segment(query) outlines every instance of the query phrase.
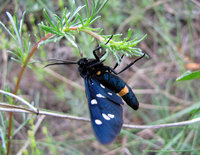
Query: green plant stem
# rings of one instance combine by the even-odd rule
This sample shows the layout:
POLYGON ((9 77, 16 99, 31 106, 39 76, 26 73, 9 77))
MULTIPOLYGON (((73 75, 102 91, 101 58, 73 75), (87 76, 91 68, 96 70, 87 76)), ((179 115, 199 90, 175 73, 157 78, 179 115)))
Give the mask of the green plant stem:
POLYGON ((99 35, 96 33, 89 30, 83 29, 81 30, 84 32, 85 32, 94 37, 100 41, 103 41, 103 38, 99 35))
MULTIPOLYGON (((32 49, 28 56, 23 64, 23 65, 20 71, 17 82, 15 87, 14 94, 16 95, 18 91, 21 80, 25 69, 29 61, 32 56, 36 51, 38 49, 39 43, 45 40, 46 40, 52 36, 54 35, 51 33, 47 35, 40 40, 32 49)), ((13 112, 10 112, 9 114, 9 118, 8 133, 8 138, 7 151, 7 155, 9 155, 10 151, 11 139, 10 140, 11 134, 12 124, 13 112)), ((14 97, 13 99, 13 103, 15 101, 14 97)))
POLYGON ((101 41, 103 41, 103 37, 102 37, 96 33, 90 30, 85 29, 81 27, 77 27, 79 26, 75 27, 71 27, 67 29, 63 30, 66 32, 72 30, 81 31, 86 33, 92 36, 98 40, 101 41))

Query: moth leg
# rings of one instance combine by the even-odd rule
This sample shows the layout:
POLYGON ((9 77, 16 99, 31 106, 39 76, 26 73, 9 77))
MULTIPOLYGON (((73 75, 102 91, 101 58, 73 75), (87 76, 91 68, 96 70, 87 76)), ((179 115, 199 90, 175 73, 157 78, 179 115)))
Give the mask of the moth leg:
MULTIPOLYGON (((94 56, 97 61, 101 61, 99 60, 104 56, 106 52, 105 52, 99 57, 96 52, 102 48, 102 46, 99 46, 93 50, 93 54, 94 56)), ((105 44, 105 45, 109 43, 110 39, 111 40, 113 36, 112 34, 111 36, 105 44)))
POLYGON ((127 66, 117 73, 118 74, 122 73, 123 72, 129 68, 139 60, 143 58, 146 54, 144 53, 143 55, 135 60, 129 64, 127 66))
POLYGON ((107 70, 115 74, 116 75, 117 75, 125 71, 126 70, 139 60, 143 58, 146 54, 144 53, 143 55, 135 60, 129 64, 124 68, 120 71, 118 72, 117 73, 114 69, 119 65, 117 64, 113 67, 115 68, 112 68, 108 66, 107 65, 107 70))

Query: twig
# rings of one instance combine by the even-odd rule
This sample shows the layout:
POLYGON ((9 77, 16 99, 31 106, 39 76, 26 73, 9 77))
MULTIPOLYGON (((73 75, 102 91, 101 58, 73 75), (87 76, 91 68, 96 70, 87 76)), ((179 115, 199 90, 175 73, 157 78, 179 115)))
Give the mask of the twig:
MULTIPOLYGON (((22 109, 21 107, 15 106, 11 108, 12 107, 6 107, 7 103, 5 106, 4 103, 0 103, 0 111, 14 112, 25 113, 30 113, 39 115, 43 115, 56 117, 68 119, 73 120, 89 122, 91 121, 89 119, 84 117, 72 116, 55 112, 56 111, 48 111, 40 109, 39 108, 36 114, 36 112, 26 108, 22 109), (1 106, 4 105, 3 107, 1 106)), ((180 122, 170 123, 165 124, 151 125, 137 125, 123 124, 124 129, 125 128, 136 129, 152 129, 165 128, 170 127, 183 126, 191 124, 198 122, 200 122, 200 117, 198 118, 193 118, 195 119, 180 122)), ((12 106, 11 104, 10 106, 12 106)))
POLYGON ((10 96, 16 99, 22 103, 23 103, 29 107, 31 109, 36 112, 37 112, 37 109, 29 103, 22 98, 11 93, 1 90, 0 89, 0 93, 2 93, 2 94, 10 96))

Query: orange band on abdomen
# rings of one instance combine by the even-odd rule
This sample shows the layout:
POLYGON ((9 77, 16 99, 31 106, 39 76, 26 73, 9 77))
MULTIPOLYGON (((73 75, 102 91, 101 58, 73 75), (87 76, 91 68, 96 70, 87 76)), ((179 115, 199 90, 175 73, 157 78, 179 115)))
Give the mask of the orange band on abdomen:
POLYGON ((101 73, 101 71, 99 71, 95 74, 100 75, 101 73))
POLYGON ((128 93, 129 93, 128 87, 125 85, 124 88, 120 89, 122 90, 118 93, 120 96, 123 96, 127 94, 128 93))

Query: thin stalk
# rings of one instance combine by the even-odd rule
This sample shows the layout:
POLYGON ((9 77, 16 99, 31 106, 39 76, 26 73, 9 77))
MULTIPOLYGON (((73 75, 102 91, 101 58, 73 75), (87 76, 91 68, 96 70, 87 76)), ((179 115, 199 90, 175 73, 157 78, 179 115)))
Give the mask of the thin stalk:
POLYGON ((92 36, 100 41, 104 40, 103 39, 101 36, 94 32, 83 28, 79 26, 75 26, 77 27, 71 27, 63 31, 65 31, 66 32, 72 30, 81 31, 86 33, 92 36))
MULTIPOLYGON (((54 35, 51 33, 47 35, 42 38, 32 49, 28 56, 23 64, 22 68, 21 68, 17 81, 14 92, 15 96, 17 94, 19 87, 24 71, 29 61, 32 56, 36 51, 38 47, 39 43, 45 40, 46 40, 52 36, 54 35)), ((8 133, 8 137, 7 135, 8 139, 7 150, 7 155, 9 155, 10 151, 11 141, 10 137, 11 137, 12 121, 13 116, 13 112, 10 112, 9 114, 9 118, 8 133)), ((13 98, 13 103, 15 100, 15 98, 13 98)))
MULTIPOLYGON (((17 113, 26 113, 30 114, 43 115, 48 116, 55 117, 72 120, 87 122, 90 122, 90 119, 83 117, 74 116, 56 112, 57 111, 52 111, 44 109, 37 109, 37 112, 35 112, 35 110, 25 108, 18 106, 12 106, 5 103, 0 103, 0 111, 9 112, 11 111, 17 113)), ((167 128, 171 127, 184 126, 189 125, 200 122, 200 117, 189 120, 183 121, 171 123, 162 124, 150 125, 139 125, 127 124, 123 124, 122 128, 137 129, 154 129, 167 128)))

